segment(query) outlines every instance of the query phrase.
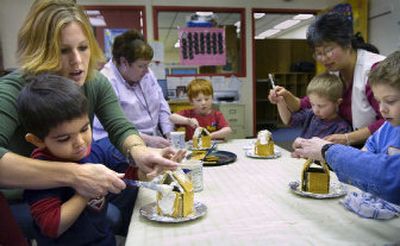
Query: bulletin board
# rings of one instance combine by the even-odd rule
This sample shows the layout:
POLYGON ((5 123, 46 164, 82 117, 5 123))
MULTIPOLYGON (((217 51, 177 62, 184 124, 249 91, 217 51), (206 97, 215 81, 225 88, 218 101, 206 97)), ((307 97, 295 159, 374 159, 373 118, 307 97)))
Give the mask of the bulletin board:
POLYGON ((112 55, 112 45, 115 38, 115 37, 120 35, 127 31, 128 31, 128 29, 122 28, 105 28, 104 31, 104 49, 105 55, 107 60, 111 59, 112 55))
POLYGON ((226 65, 226 58, 225 35, 224 28, 200 28, 188 27, 186 28, 180 28, 178 34, 180 45, 180 63, 183 65, 226 65))

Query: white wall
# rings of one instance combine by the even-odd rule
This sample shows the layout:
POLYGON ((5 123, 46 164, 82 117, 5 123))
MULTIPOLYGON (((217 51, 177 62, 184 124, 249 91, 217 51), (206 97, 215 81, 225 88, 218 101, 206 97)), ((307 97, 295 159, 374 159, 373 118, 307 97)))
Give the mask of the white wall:
POLYGON ((17 44, 16 45, 17 36, 17 32, 21 25, 27 13, 32 2, 31 0, 1 0, 0 15, 0 40, 2 48, 3 56, 3 64, 5 69, 14 68, 17 66, 15 55, 17 44))
POLYGON ((390 54, 396 50, 400 50, 400 0, 370 0, 369 9, 369 38, 368 42, 375 45, 379 49, 381 54, 386 55, 390 54))
POLYGON ((283 34, 276 37, 278 39, 306 39, 306 34, 309 24, 305 25, 304 25, 289 32, 283 34))
MULTIPOLYGON (((338 0, 222 0, 218 1, 212 0, 135 0, 78 0, 78 4, 87 5, 140 5, 146 7, 146 16, 148 40, 153 40, 153 31, 152 6, 204 6, 227 7, 242 7, 246 8, 246 69, 247 73, 246 77, 240 78, 243 81, 241 95, 241 103, 246 104, 246 135, 253 135, 253 103, 252 99, 253 93, 253 72, 252 55, 253 53, 251 29, 251 8, 273 8, 280 9, 284 8, 291 9, 324 9, 342 1, 338 0)), ((31 0, 1 0, 2 4, 0 11, 0 40, 2 44, 5 68, 14 68, 17 66, 15 56, 16 47, 17 31, 22 23, 23 19, 21 16, 25 16, 31 4, 31 0)))

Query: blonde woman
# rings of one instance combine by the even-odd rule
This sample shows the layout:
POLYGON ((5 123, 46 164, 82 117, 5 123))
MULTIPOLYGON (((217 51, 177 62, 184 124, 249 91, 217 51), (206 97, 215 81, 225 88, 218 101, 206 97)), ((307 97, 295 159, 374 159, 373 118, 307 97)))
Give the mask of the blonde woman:
POLYGON ((171 149, 158 150, 147 148, 134 127, 125 117, 119 105, 110 83, 96 69, 103 60, 103 55, 97 44, 88 19, 81 8, 73 0, 35 0, 18 34, 18 49, 17 53, 20 69, 0 79, 0 183, 0 187, 15 187, 36 189, 66 186, 72 187, 79 193, 88 197, 97 197, 105 195, 109 192, 118 193, 127 186, 121 181, 122 175, 115 172, 102 165, 95 164, 83 165, 67 162, 56 165, 40 160, 35 160, 28 157, 33 149, 24 139, 25 132, 18 117, 15 101, 20 91, 26 82, 25 76, 43 73, 52 73, 64 76, 74 81, 81 86, 89 102, 89 115, 91 123, 95 113, 108 133, 112 142, 121 152, 131 156, 139 168, 146 174, 155 175, 164 168, 172 169, 176 167, 177 163, 166 158, 173 157, 180 160, 182 153, 176 153, 171 149))

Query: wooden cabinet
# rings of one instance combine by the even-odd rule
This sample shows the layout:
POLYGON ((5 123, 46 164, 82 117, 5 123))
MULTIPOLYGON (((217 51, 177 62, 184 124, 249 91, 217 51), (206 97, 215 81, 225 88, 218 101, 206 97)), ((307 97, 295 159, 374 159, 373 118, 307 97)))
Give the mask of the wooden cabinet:
POLYGON ((244 104, 230 103, 221 103, 219 104, 215 104, 214 107, 220 111, 224 116, 225 119, 229 122, 230 126, 232 129, 232 133, 229 137, 229 139, 238 139, 245 138, 245 129, 244 124, 245 126, 244 114, 245 106, 244 104))
POLYGON ((268 101, 268 93, 271 88, 271 84, 268 78, 268 74, 273 73, 275 80, 275 84, 284 87, 295 95, 301 97, 305 95, 308 82, 311 80, 315 73, 314 71, 308 72, 300 72, 299 70, 303 69, 302 65, 313 65, 314 61, 312 57, 312 51, 305 40, 299 40, 266 39, 262 40, 256 40, 255 73, 256 75, 254 89, 254 134, 263 129, 269 129, 283 126, 279 117, 276 105, 272 104, 268 101))

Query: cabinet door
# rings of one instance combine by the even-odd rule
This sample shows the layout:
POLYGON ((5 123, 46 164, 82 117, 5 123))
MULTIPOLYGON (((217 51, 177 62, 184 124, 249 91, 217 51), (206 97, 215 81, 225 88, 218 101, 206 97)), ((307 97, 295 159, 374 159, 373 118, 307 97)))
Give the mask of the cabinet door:
POLYGON ((245 138, 245 134, 244 127, 242 126, 231 126, 232 130, 232 132, 228 138, 229 139, 241 139, 245 138))
POLYGON ((242 104, 218 104, 217 108, 219 109, 231 126, 244 126, 244 105, 242 104))

